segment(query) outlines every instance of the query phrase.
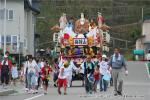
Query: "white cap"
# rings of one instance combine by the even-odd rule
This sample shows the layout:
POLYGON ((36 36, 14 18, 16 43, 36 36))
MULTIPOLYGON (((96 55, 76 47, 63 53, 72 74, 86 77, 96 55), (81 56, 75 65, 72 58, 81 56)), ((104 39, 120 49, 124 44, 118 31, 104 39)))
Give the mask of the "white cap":
POLYGON ((9 56, 5 55, 4 54, 4 58, 7 58, 9 56))
POLYGON ((107 56, 106 55, 102 55, 102 58, 107 58, 107 56))

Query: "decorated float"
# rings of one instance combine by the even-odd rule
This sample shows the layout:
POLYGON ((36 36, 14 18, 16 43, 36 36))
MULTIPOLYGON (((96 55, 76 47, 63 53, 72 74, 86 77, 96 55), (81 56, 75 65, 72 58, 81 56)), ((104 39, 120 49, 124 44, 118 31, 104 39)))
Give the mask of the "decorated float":
POLYGON ((93 19, 90 19, 90 22, 89 20, 85 18, 84 13, 81 13, 81 15, 80 19, 76 20, 75 20, 72 18, 68 20, 65 13, 63 13, 59 20, 60 25, 56 25, 50 29, 53 30, 55 32, 53 38, 54 42, 56 42, 56 52, 58 52, 60 56, 60 57, 79 58, 84 58, 87 56, 85 55, 90 55, 93 57, 98 54, 102 53, 103 51, 108 52, 109 52, 109 46, 110 38, 109 29, 111 28, 104 23, 104 19, 101 14, 99 11, 95 23, 93 19))
POLYGON ((85 18, 84 13, 81 13, 81 15, 80 19, 76 20, 73 19, 75 18, 70 18, 68 21, 65 13, 63 13, 59 20, 60 25, 56 25, 50 29, 53 30, 55 32, 53 36, 53 41, 56 42, 56 47, 55 49, 59 56, 61 60, 70 58, 69 59, 73 60, 73 63, 76 67, 73 73, 72 81, 75 80, 82 80, 83 84, 84 83, 81 68, 82 70, 81 65, 84 60, 84 57, 85 59, 87 55, 89 55, 94 58, 97 57, 101 57, 96 55, 100 55, 105 52, 109 52, 109 48, 110 36, 109 31, 110 27, 105 24, 104 19, 101 14, 101 13, 98 12, 98 15, 95 22, 93 19, 87 20, 89 19, 85 18))

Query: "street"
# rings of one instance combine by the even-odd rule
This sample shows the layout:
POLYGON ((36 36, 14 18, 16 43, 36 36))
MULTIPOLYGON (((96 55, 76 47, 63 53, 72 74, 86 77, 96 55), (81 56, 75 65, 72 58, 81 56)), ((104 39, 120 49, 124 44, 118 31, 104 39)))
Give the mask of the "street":
POLYGON ((7 96, 2 96, 1 95, 0 100, 94 100, 92 99, 97 100, 103 99, 106 100, 148 100, 150 97, 150 80, 147 74, 146 67, 144 62, 130 62, 126 63, 128 64, 129 75, 128 76, 124 78, 124 85, 123 96, 114 96, 113 93, 113 87, 109 87, 108 91, 106 92, 99 92, 95 94, 90 95, 86 95, 83 87, 78 87, 82 84, 80 83, 82 82, 78 81, 73 82, 73 87, 69 88, 67 92, 68 92, 68 94, 64 96, 65 95, 58 95, 57 90, 57 88, 54 88, 52 83, 50 83, 49 90, 48 94, 46 95, 43 94, 42 89, 40 89, 38 94, 28 94, 23 92, 23 90, 21 90, 17 93, 7 96))

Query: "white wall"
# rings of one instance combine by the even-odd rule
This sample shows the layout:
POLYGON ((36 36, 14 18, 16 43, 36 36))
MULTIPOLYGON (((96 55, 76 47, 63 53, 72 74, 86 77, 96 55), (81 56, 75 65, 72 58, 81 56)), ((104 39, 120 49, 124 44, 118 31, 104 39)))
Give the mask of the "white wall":
POLYGON ((25 33, 26 33, 25 37, 27 40, 27 47, 26 54, 34 55, 34 31, 33 18, 32 19, 33 16, 32 11, 27 11, 29 12, 25 12, 25 30, 26 28, 25 33))
POLYGON ((143 25, 142 34, 145 35, 144 43, 145 42, 150 42, 150 20, 145 20, 147 21, 144 21, 143 25))
MULTIPOLYGON (((7 35, 18 35, 18 37, 20 32, 20 38, 21 42, 24 42, 25 38, 27 42, 27 48, 24 47, 23 50, 24 55, 28 54, 32 54, 33 56, 34 52, 34 28, 33 21, 32 17, 33 15, 31 10, 29 11, 24 10, 24 0, 7 0, 7 9, 11 9, 14 10, 14 19, 11 21, 7 20, 6 23, 6 31, 7 35)), ((0 35, 3 35, 3 20, 0 20, 0 35)), ((4 7, 4 2, 1 2, 5 0, 0 0, 0 9, 4 7)))
MULTIPOLYGON (((17 1, 10 1, 12 0, 9 1, 7 0, 7 9, 11 9, 14 10, 14 19, 12 21, 6 20, 6 33, 9 35, 17 35, 18 34, 19 36, 19 31, 21 35, 25 34, 24 33, 24 1, 23 0, 17 1), (20 25, 19 24, 19 18, 20 20, 20 25), (19 25, 20 27, 20 28, 19 30, 19 25)), ((0 27, 0 33, 3 33, 2 28, 4 27, 0 27)), ((3 5, 5 4, 1 3, 0 7, 3 8, 3 5)), ((0 23, 0 25, 3 25, 3 23, 0 23)), ((20 36, 22 37, 24 36, 20 36)))

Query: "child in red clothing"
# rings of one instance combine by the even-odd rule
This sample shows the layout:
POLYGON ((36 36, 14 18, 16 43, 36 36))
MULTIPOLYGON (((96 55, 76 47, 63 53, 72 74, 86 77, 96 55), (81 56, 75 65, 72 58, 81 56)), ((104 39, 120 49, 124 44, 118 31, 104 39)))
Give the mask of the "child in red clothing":
POLYGON ((66 93, 67 89, 67 78, 68 76, 67 69, 69 65, 69 63, 68 62, 64 62, 64 67, 63 65, 60 69, 60 72, 58 76, 58 93, 61 94, 61 90, 60 92, 61 87, 64 87, 64 95, 68 94, 66 93))
POLYGON ((95 90, 97 89, 97 85, 99 82, 100 78, 99 65, 97 65, 94 71, 94 92, 98 92, 95 90))
POLYGON ((50 72, 52 72, 52 70, 47 61, 46 61, 43 68, 41 70, 42 77, 41 75, 42 78, 44 90, 44 94, 47 94, 48 83, 50 76, 50 72))

